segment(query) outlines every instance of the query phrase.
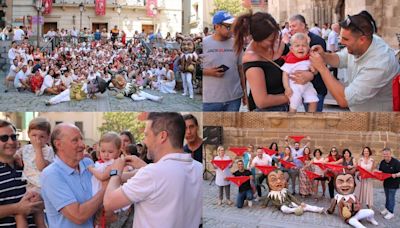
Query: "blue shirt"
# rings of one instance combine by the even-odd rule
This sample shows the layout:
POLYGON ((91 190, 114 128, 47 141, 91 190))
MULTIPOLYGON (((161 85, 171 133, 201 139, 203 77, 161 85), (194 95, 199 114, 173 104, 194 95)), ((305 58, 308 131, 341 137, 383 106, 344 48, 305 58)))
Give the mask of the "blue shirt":
POLYGON ((93 217, 89 219, 84 224, 80 225, 75 224, 62 215, 61 209, 73 203, 77 203, 81 204, 91 199, 92 195, 91 179, 92 175, 87 168, 94 163, 88 158, 82 159, 79 163, 79 171, 76 170, 70 167, 66 164, 57 156, 56 156, 53 163, 44 169, 41 175, 40 179, 42 187, 41 193, 45 204, 47 218, 49 223, 49 227, 82 227, 93 228, 93 217))

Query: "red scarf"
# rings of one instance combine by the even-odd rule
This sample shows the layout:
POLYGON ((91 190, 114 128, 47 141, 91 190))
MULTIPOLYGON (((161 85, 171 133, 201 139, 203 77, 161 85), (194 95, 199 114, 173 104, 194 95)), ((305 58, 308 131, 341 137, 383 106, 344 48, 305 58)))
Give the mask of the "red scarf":
POLYGON ((301 61, 308 60, 310 55, 308 53, 305 57, 301 58, 296 57, 292 52, 289 52, 288 55, 282 57, 285 61, 285 63, 290 63, 288 64, 300 62, 301 61))

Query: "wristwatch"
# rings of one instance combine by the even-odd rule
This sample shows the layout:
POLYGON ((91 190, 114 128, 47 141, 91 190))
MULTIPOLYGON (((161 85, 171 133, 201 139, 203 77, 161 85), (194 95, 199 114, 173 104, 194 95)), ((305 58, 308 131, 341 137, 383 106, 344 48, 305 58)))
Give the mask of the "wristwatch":
POLYGON ((118 170, 111 170, 110 173, 110 177, 115 176, 119 175, 118 174, 118 170))

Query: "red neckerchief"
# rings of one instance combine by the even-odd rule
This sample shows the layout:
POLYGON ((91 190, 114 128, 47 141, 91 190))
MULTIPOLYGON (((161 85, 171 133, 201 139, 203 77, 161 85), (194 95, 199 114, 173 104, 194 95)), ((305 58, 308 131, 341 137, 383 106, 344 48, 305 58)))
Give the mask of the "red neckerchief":
POLYGON ((103 163, 105 162, 101 159, 97 160, 98 163, 103 163))
POLYGON ((303 58, 299 58, 295 56, 292 52, 289 52, 288 55, 282 57, 285 61, 285 63, 295 63, 306 60, 309 60, 309 56, 311 55, 308 54, 304 57, 303 58))

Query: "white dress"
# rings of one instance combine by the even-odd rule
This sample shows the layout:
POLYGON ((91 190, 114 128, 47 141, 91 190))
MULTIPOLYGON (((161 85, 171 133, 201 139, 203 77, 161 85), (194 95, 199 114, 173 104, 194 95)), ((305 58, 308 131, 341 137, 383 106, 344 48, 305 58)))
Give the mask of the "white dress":
POLYGON ((175 79, 171 81, 172 77, 172 72, 171 70, 167 72, 166 77, 169 80, 162 80, 160 86, 160 92, 165 93, 176 93, 175 89, 176 83, 175 79))
MULTIPOLYGON (((230 182, 224 179, 227 177, 228 177, 232 176, 229 167, 224 170, 219 169, 221 168, 216 168, 216 175, 215 182, 217 186, 226 186, 230 184, 230 182)), ((232 159, 228 156, 226 154, 222 159, 220 156, 216 156, 215 155, 214 160, 230 160, 232 159)))

